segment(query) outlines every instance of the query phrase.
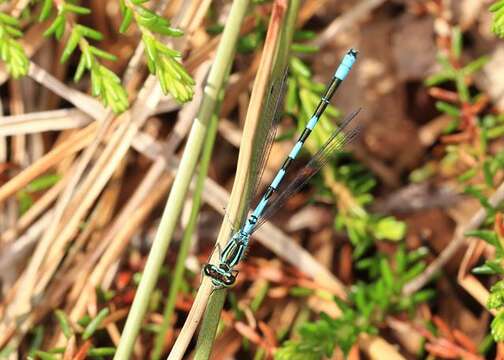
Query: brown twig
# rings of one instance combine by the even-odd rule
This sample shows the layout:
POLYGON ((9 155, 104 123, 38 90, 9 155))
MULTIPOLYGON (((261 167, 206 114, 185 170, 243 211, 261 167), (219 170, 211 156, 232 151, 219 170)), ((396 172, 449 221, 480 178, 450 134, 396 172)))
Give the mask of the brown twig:
MULTIPOLYGON (((455 231, 454 237, 445 249, 440 254, 419 276, 407 283, 403 289, 403 294, 407 296, 412 294, 419 290, 445 265, 456 252, 466 241, 465 233, 469 231, 477 229, 485 220, 487 215, 486 209, 482 207, 476 212, 466 224, 460 224, 455 231)), ((504 200, 504 182, 497 189, 493 195, 489 198, 489 202, 492 206, 496 206, 504 200)))

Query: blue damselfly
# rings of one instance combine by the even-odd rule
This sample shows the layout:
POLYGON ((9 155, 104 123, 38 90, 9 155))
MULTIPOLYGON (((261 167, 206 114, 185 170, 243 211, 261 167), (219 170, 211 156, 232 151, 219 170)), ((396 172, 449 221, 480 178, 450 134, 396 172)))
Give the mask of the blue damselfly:
MULTIPOLYGON (((357 135, 358 129, 354 128, 348 131, 348 125, 357 114, 357 110, 345 118, 337 130, 331 135, 327 141, 317 153, 290 183, 281 192, 277 193, 281 184, 291 165, 297 157, 306 140, 315 127, 321 116, 330 102, 330 100, 351 69, 356 59, 357 52, 352 49, 344 57, 327 88, 312 116, 273 180, 258 203, 239 230, 235 232, 220 253, 218 265, 206 264, 204 268, 204 274, 212 278, 212 282, 215 287, 228 287, 234 284, 238 272, 234 268, 243 257, 248 246, 250 237, 258 227, 273 215, 293 193, 297 192, 304 184, 324 166, 334 153, 340 150, 357 135), (272 197, 276 192, 277 195, 272 201, 272 197)), ((281 86, 271 90, 270 95, 274 100, 270 102, 277 111, 273 111, 273 117, 277 116, 285 83, 285 74, 281 86)), ((264 141, 262 154, 260 162, 264 162, 270 147, 274 131, 270 131, 268 138, 264 141)), ((257 168, 262 169, 262 164, 257 168)))

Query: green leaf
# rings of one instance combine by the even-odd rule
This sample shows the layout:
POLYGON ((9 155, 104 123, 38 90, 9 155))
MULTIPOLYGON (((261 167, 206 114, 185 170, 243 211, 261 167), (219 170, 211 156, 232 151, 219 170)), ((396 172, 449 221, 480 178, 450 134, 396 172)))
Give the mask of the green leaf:
POLYGON ((452 33, 452 39, 451 44, 452 42, 452 52, 456 59, 460 59, 462 51, 462 35, 461 31, 459 27, 454 27, 452 33))
POLYGON ((403 282, 407 282, 413 279, 419 275, 424 271, 426 266, 424 262, 419 262, 414 265, 404 273, 403 273, 401 278, 403 282))
POLYGON ((471 62, 462 69, 463 74, 468 76, 480 70, 483 66, 487 64, 490 59, 488 56, 483 56, 471 62))
POLYGON ((455 79, 456 83, 457 91, 462 102, 469 102, 470 99, 469 90, 466 83, 466 78, 462 75, 464 74, 459 74, 455 79))
POLYGON ((133 19, 133 11, 129 8, 126 7, 123 16, 123 21, 121 22, 120 29, 119 28, 120 33, 125 33, 129 27, 133 19))
POLYGON ((499 240, 497 233, 493 231, 487 230, 474 230, 470 231, 467 231, 464 235, 467 237, 476 237, 483 240, 493 246, 499 249, 502 249, 502 245, 499 240))
MULTIPOLYGON (((35 356, 35 351, 39 349, 42 346, 44 338, 44 328, 42 325, 38 325, 32 330, 33 336, 33 338, 30 344, 30 348, 29 348, 28 352, 31 356, 35 356)), ((4 358, 1 355, 0 358, 4 358)))
POLYGON ((148 58, 149 59, 153 62, 156 67, 157 55, 156 39, 151 35, 147 34, 143 34, 142 39, 144 43, 145 47, 145 51, 148 58))
POLYGON ((411 172, 409 176, 409 180, 414 183, 420 183, 428 179, 434 175, 435 173, 435 167, 431 164, 433 163, 428 163, 421 167, 416 169, 411 172))
POLYGON ((103 308, 97 315, 94 319, 89 322, 84 331, 82 337, 83 340, 88 340, 95 332, 99 327, 104 319, 108 316, 109 312, 109 308, 103 308))
POLYGON ((483 171, 485 182, 488 187, 493 188, 494 184, 493 183, 493 175, 491 169, 491 163, 489 160, 485 160, 483 164, 483 171))
POLYGON ((294 297, 305 297, 309 296, 313 294, 313 290, 308 288, 296 286, 295 287, 291 287, 289 290, 289 294, 294 297))
POLYGON ((493 21, 492 26, 492 30, 496 35, 500 37, 504 37, 504 0, 501 0, 496 2, 491 6, 489 10, 494 13, 493 21))
POLYGON ((493 128, 488 130, 487 133, 488 139, 492 139, 491 140, 499 138, 503 136, 504 136, 504 125, 500 125, 502 126, 497 126, 493 128))
POLYGON ((20 191, 17 195, 19 206, 19 211, 22 216, 25 213, 30 209, 33 204, 33 200, 31 196, 25 191, 20 191))
POLYGON ((317 53, 320 49, 318 46, 314 45, 307 45, 303 44, 293 43, 291 46, 292 53, 293 52, 309 54, 312 54, 317 53))
POLYGON ((73 335, 73 331, 71 327, 69 319, 63 311, 58 309, 59 310, 55 310, 55 314, 58 322, 63 333, 66 338, 69 339, 73 335))
POLYGON ((483 275, 504 275, 504 269, 501 264, 500 261, 494 260, 487 260, 484 265, 477 267, 472 270, 473 273, 483 275))
POLYGON ((432 86, 438 85, 447 81, 452 80, 453 80, 454 76, 454 72, 452 71, 444 71, 446 72, 441 72, 437 74, 435 74, 427 78, 424 82, 425 85, 429 87, 432 86))
POLYGON ((504 312, 501 311, 496 315, 491 324, 491 332, 493 337, 496 342, 499 342, 504 341, 504 312))
POLYGON ((25 52, 23 46, 15 39, 22 36, 22 32, 18 27, 18 21, 10 16, 1 12, 0 13, 0 58, 6 65, 7 70, 13 78, 18 78, 27 74, 28 72, 30 62, 25 52))
POLYGON ((52 8, 53 6, 53 0, 44 0, 42 7, 41 12, 39 16, 39 21, 43 21, 48 19, 50 17, 52 8))
POLYGON ((254 32, 241 37, 240 38, 237 45, 237 51, 240 53, 249 53, 255 51, 260 45, 263 40, 263 38, 256 33, 254 33, 254 32))
POLYGON ((86 62, 85 58, 81 53, 81 56, 75 73, 73 78, 74 82, 78 82, 82 77, 86 68, 86 62))
POLYGON ((483 207, 486 209, 489 214, 493 214, 495 212, 495 208, 491 205, 487 198, 480 189, 474 186, 468 186, 464 189, 464 193, 468 194, 478 199, 483 207))
POLYGON ((23 36, 23 32, 18 29, 14 27, 6 25, 4 28, 4 31, 13 38, 18 38, 23 36))
POLYGON ((308 30, 299 30, 295 31, 293 38, 294 41, 300 41, 313 40, 316 36, 317 35, 316 32, 308 30))
POLYGON ((68 41, 63 51, 61 58, 61 63, 65 63, 78 46, 81 39, 81 32, 76 28, 74 28, 68 41))
POLYGON ((206 27, 205 31, 210 35, 216 36, 222 33, 224 29, 224 26, 221 24, 214 24, 206 27))
POLYGON ((309 69, 301 60, 296 57, 291 57, 290 60, 290 64, 293 74, 295 74, 302 77, 308 78, 311 76, 311 72, 309 69))
POLYGON ((105 357, 109 356, 110 357, 114 355, 116 350, 114 347, 102 347, 100 348, 92 348, 88 351, 87 356, 92 357, 105 357))
MULTIPOLYGON (((178 51, 171 49, 162 43, 156 40, 154 43, 154 45, 159 52, 172 58, 176 58, 181 57, 181 55, 178 51)), ((191 80, 193 79, 189 77, 191 80)))
POLYGON ((460 115, 460 109, 452 105, 442 101, 437 101, 435 104, 436 108, 440 111, 447 114, 455 117, 459 117, 460 115))
POLYGON ((417 304, 424 303, 428 301, 429 301, 435 297, 435 291, 431 289, 426 289, 428 290, 422 290, 417 292, 412 295, 412 300, 413 304, 417 304))
POLYGON ((477 175, 478 171, 478 169, 476 168, 472 168, 459 175, 457 178, 459 182, 465 182, 473 178, 477 175))
POLYGON ((501 1, 497 1, 490 6, 489 11, 492 12, 496 12, 502 9, 504 10, 504 0, 499 0, 501 1))
POLYGON ((287 87, 285 105, 285 111, 288 113, 292 114, 296 112, 297 108, 297 89, 296 82, 292 78, 288 78, 287 83, 287 87))
POLYGON ((35 350, 35 355, 41 359, 42 360, 58 360, 58 358, 56 355, 46 352, 38 350, 36 352, 35 350))
POLYGON ((61 178, 60 174, 56 174, 52 173, 54 174, 49 174, 41 176, 32 181, 25 189, 27 191, 32 193, 45 190, 55 185, 61 178))
POLYGON ((86 26, 82 25, 78 24, 80 25, 76 25, 74 29, 82 34, 82 36, 95 40, 99 41, 103 39, 103 34, 102 34, 98 31, 86 26))
POLYGON ((492 286, 490 291, 490 295, 487 301, 487 305, 488 309, 498 309, 504 306, 504 280, 501 280, 492 286))
POLYGON ((386 217, 381 219, 380 219, 374 228, 373 232, 376 238, 380 240, 388 239, 387 240, 397 241, 401 240, 404 236, 406 232, 406 223, 399 221, 392 217, 386 217))
POLYGON ((174 28, 167 26, 155 26, 157 27, 153 27, 153 31, 159 33, 157 34, 173 37, 180 37, 184 35, 184 33, 181 29, 174 28))
POLYGON ((390 265, 386 259, 381 259, 380 264, 380 271, 382 278, 385 282, 385 283, 388 287, 392 287, 394 283, 394 278, 392 270, 390 267, 390 265))
POLYGON ((0 12, 0 22, 6 25, 9 25, 15 27, 19 27, 20 25, 19 20, 3 12, 0 12))
POLYGON ((66 11, 75 13, 81 15, 87 15, 91 13, 91 10, 88 8, 81 6, 76 5, 65 1, 63 4, 63 10, 66 11))
POLYGON ((116 61, 117 59, 118 58, 114 55, 108 52, 102 50, 93 46, 90 46, 89 49, 92 54, 107 60, 112 61, 116 61))
POLYGON ((50 26, 43 34, 43 35, 47 37, 53 34, 54 34, 57 39, 60 40, 65 28, 65 20, 64 16, 60 15, 58 15, 50 26))

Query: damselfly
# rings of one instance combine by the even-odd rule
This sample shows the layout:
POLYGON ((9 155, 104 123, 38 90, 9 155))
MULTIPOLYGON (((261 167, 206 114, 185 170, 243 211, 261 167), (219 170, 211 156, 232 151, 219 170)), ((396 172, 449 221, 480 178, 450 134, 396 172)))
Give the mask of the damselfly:
MULTIPOLYGON (((290 183, 272 201, 272 196, 277 192, 290 166, 297 157, 304 144, 325 110, 334 94, 351 69, 356 59, 357 52, 351 49, 344 57, 308 123, 273 180, 254 209, 250 214, 241 228, 233 234, 232 238, 228 241, 220 254, 218 265, 206 264, 204 268, 204 274, 212 278, 212 282, 215 287, 228 287, 234 284, 238 271, 233 269, 243 257, 248 246, 250 237, 258 228, 262 224, 274 214, 287 199, 291 195, 300 189, 308 180, 324 166, 334 153, 340 150, 357 135, 358 128, 347 130, 347 126, 359 111, 353 112, 345 118, 340 126, 329 138, 326 143, 290 183)), ((281 102, 282 90, 285 80, 285 76, 283 81, 274 103, 277 110, 281 102)), ((269 151, 264 148, 262 162, 269 151)), ((266 140, 263 146, 267 149, 270 140, 266 140)))

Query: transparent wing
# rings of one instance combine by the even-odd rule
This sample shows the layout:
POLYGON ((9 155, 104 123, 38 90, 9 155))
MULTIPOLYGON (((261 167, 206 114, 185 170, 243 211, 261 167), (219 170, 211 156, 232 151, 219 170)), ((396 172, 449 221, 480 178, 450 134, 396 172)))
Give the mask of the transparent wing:
POLYGON ((352 128, 348 126, 360 111, 360 108, 347 116, 337 130, 333 132, 329 139, 307 164, 307 165, 300 170, 296 176, 277 196, 266 209, 262 217, 259 219, 254 231, 256 230, 276 213, 294 193, 296 193, 330 160, 334 157, 335 153, 339 152, 359 134, 361 127, 358 125, 352 128))
POLYGON ((277 132, 278 124, 282 115, 284 96, 288 70, 287 68, 283 70, 281 75, 273 79, 266 102, 261 115, 260 126, 258 130, 258 134, 254 143, 254 147, 257 151, 252 160, 252 164, 253 168, 251 172, 250 190, 247 196, 245 203, 249 210, 252 201, 257 194, 261 179, 264 172, 266 162, 268 158, 277 132))

